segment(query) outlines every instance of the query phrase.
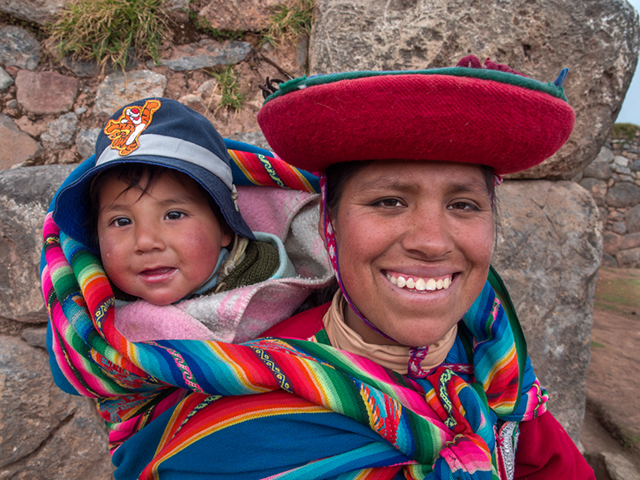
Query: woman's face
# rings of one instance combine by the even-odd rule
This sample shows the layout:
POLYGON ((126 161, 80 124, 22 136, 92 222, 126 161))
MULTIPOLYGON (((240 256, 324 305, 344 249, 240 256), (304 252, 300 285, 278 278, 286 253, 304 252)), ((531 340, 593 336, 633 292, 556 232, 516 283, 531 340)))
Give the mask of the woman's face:
MULTIPOLYGON (((337 213, 333 218, 341 277, 351 300, 368 320, 387 335, 404 345, 422 346, 436 343, 458 322, 482 290, 487 276, 494 243, 494 228, 490 198, 483 172, 479 166, 439 162, 374 162, 359 170, 345 183, 337 213)), ((368 327, 348 307, 345 322, 369 343, 392 343, 368 327)))

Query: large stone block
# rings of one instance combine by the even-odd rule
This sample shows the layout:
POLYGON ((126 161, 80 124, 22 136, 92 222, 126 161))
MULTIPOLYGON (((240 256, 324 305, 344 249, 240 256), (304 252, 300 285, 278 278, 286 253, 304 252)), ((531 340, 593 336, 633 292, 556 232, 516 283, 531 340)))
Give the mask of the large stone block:
POLYGON ((37 23, 44 26, 46 23, 53 22, 58 14, 60 13, 69 0, 0 0, 0 12, 7 13, 23 20, 37 23))
POLYGON ((107 436, 103 422, 99 417, 91 400, 67 395, 56 387, 51 376, 46 352, 39 348, 32 347, 18 338, 0 335, 0 478, 77 479, 89 479, 106 480, 111 478, 112 469, 107 444, 107 436))
POLYGON ((493 2, 474 2, 434 0, 317 0, 317 18, 311 38, 309 60, 311 73, 326 73, 359 70, 419 69, 454 66, 465 54, 474 54, 483 60, 488 57, 497 62, 506 64, 528 76, 544 81, 553 81, 563 67, 569 67, 570 73, 565 86, 566 93, 576 112, 576 127, 567 144, 555 155, 541 165, 521 174, 521 178, 572 178, 596 157, 618 113, 636 66, 640 40, 637 12, 624 0, 589 0, 578 2, 558 2, 551 0, 520 0, 493 2))
POLYGON ((590 357, 590 342, 593 302, 602 249, 601 225, 596 216, 597 207, 590 194, 576 183, 542 181, 506 181, 498 189, 500 212, 500 222, 493 264, 504 279, 513 300, 524 330, 533 366, 542 384, 551 394, 550 409, 575 441, 579 439, 584 414, 586 390, 586 375, 590 357))
POLYGON ((48 206, 56 190, 74 167, 57 165, 44 167, 25 167, 0 172, 0 256, 3 260, 3 266, 0 270, 0 317, 27 323, 39 323, 48 320, 40 287, 39 266, 42 243, 42 227, 48 206))

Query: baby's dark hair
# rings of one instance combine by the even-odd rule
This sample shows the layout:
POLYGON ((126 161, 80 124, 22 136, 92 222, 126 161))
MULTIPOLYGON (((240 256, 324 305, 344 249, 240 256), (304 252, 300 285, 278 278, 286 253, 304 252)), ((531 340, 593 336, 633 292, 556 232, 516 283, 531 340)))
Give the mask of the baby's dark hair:
MULTIPOLYGON (((95 247, 99 250, 99 245, 97 233, 98 218, 100 209, 99 198, 100 189, 109 181, 115 179, 123 182, 126 186, 119 196, 132 189, 136 188, 140 190, 140 198, 148 192, 163 175, 169 175, 184 186, 187 179, 192 179, 189 175, 171 168, 152 164, 133 163, 129 164, 122 164, 104 171, 95 178, 91 186, 90 193, 91 208, 88 227, 92 233, 92 239, 95 247)), ((194 180, 201 192, 208 201, 209 206, 224 229, 230 229, 213 197, 198 183, 194 180)))

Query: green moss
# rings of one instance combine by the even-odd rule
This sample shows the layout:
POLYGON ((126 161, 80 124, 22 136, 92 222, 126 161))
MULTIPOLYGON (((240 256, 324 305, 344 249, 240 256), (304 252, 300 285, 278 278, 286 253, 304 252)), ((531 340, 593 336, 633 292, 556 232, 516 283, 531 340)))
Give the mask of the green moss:
POLYGON ((132 56, 141 58, 151 57, 155 62, 158 58, 160 45, 168 37, 167 16, 163 0, 76 0, 66 5, 60 18, 48 27, 50 37, 46 42, 48 46, 61 57, 71 53, 77 59, 94 60, 103 67, 110 63, 123 69, 132 56))
POLYGON ((628 123, 615 123, 611 132, 611 136, 616 139, 622 139, 628 141, 632 141, 635 137, 636 133, 640 128, 640 127, 634 124, 628 123))

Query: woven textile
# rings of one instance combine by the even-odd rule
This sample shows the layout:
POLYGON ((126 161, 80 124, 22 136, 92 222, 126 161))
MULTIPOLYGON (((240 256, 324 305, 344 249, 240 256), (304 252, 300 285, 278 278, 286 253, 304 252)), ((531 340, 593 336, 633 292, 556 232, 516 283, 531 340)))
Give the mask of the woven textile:
MULTIPOLYGON (((236 470, 233 478, 338 478, 410 478, 499 478, 496 468, 494 426, 498 417, 507 420, 529 420, 544 412, 546 397, 528 365, 516 320, 509 319, 489 282, 464 318, 464 326, 471 344, 453 349, 451 361, 473 364, 473 376, 455 373, 451 368, 437 368, 428 378, 415 382, 393 373, 362 357, 343 352, 319 342, 265 338, 240 345, 183 340, 130 343, 113 326, 113 294, 99 262, 85 247, 58 230, 49 213, 44 227, 45 263, 42 273, 43 289, 51 321, 51 348, 58 368, 78 394, 99 399, 100 412, 111 430, 110 441, 115 461, 122 464, 121 478, 127 478, 135 468, 127 469, 132 457, 144 459, 147 466, 139 478, 162 478, 162 472, 197 468, 204 454, 222 444, 257 435, 268 426, 289 425, 291 431, 303 430, 314 440, 313 461, 302 459, 273 472, 274 454, 270 449, 254 449, 241 465, 229 459, 236 470), (366 441, 336 453, 336 442, 314 435, 322 422, 366 441), (152 440, 137 441, 152 434, 152 440)), ((171 478, 199 478, 193 471, 171 478)), ((288 437, 279 440, 286 448, 288 437)), ((211 463, 210 468, 225 468, 211 463)))

